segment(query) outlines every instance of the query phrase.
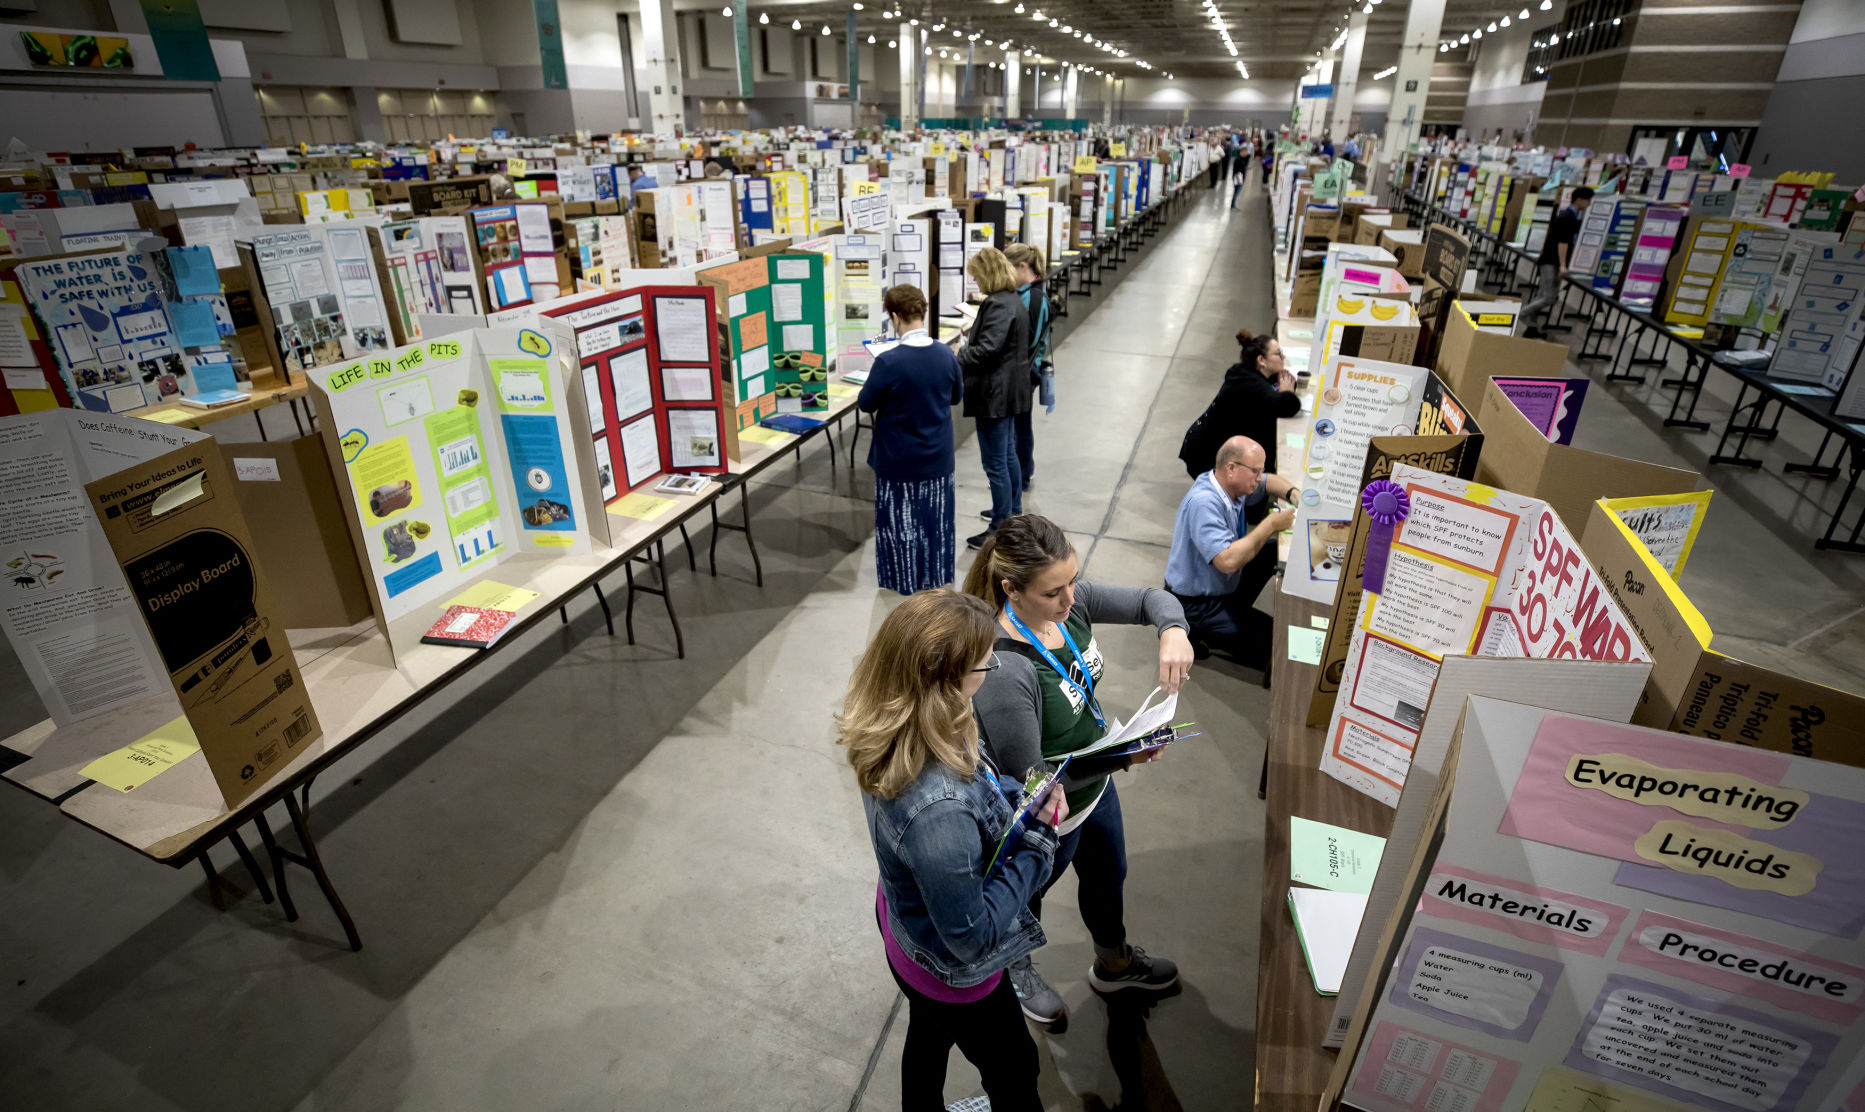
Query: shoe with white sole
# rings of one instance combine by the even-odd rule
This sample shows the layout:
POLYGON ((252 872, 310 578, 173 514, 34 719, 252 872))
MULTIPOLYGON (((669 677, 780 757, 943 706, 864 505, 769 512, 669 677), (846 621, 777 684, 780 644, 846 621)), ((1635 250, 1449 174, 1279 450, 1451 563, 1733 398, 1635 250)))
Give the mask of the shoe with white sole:
POLYGON ((1034 969, 1032 959, 1026 955, 1010 965, 1006 971, 1024 1014, 1029 1020, 1045 1026, 1053 1033, 1060 1033, 1066 1029, 1067 1015, 1065 1003, 1060 996, 1034 969))
POLYGON ((1105 967, 1099 958, 1092 964, 1088 976, 1090 984, 1097 992, 1108 993, 1131 989, 1139 989, 1157 992, 1169 989, 1178 982, 1178 971, 1175 963, 1163 958, 1150 955, 1138 946, 1129 946, 1129 962, 1121 971, 1115 972, 1105 967))

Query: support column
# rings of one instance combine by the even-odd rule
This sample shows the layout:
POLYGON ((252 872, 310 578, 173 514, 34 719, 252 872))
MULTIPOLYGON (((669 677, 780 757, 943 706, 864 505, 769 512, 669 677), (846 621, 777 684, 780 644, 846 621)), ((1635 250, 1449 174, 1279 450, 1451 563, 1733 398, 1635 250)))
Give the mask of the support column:
POLYGON ((1079 105, 1079 70, 1071 65, 1064 68, 1063 114, 1065 118, 1072 119, 1077 117, 1079 105))
POLYGON ((1445 1, 1441 0, 1410 0, 1384 136, 1377 162, 1382 165, 1394 157, 1419 135, 1425 103, 1429 90, 1431 73, 1438 51, 1438 43, 1445 1))
POLYGON ((651 118, 647 128, 657 140, 674 140, 684 123, 684 104, 681 85, 680 47, 673 0, 642 0, 640 7, 644 43, 651 118))
POLYGON ((1328 127, 1337 148, 1344 146, 1348 137, 1367 27, 1367 8, 1363 7, 1354 10, 1349 20, 1347 40, 1345 44, 1333 102, 1332 114, 1328 127))
POLYGON ((357 137, 362 140, 387 144, 389 140, 378 101, 378 88, 373 86, 353 86, 350 91, 352 98, 351 113, 357 129, 357 137))
MULTIPOLYGON (((1310 138, 1318 143, 1327 124, 1333 98, 1312 98, 1304 108, 1299 132, 1305 132, 1310 138)), ((1333 79, 1337 55, 1333 49, 1329 49, 1318 64, 1315 84, 1328 85, 1333 79)))
POLYGON ((903 22, 898 27, 900 89, 901 97, 900 124, 902 132, 910 132, 919 128, 919 86, 918 77, 923 71, 918 31, 916 27, 903 22))
POLYGON ((1021 52, 1008 49, 1005 53, 1004 70, 1006 76, 1004 117, 1012 119, 1019 118, 1021 114, 1021 52))
POLYGON ((1113 124, 1113 109, 1114 79, 1111 74, 1104 74, 1102 82, 1102 127, 1111 128, 1113 124))

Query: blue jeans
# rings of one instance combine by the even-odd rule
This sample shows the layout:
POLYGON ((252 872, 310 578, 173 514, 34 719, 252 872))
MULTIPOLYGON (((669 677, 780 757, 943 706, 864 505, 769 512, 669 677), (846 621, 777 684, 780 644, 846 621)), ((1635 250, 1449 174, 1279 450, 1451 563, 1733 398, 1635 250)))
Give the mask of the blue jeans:
POLYGON ((1078 878, 1078 907, 1098 953, 1121 954, 1127 941, 1124 920, 1124 882, 1127 871, 1123 819, 1115 785, 1111 779, 1101 799, 1084 823, 1059 840, 1050 878, 1029 906, 1040 917, 1042 897, 1072 862, 1078 878))
POLYGON ((975 417, 977 438, 982 464, 992 495, 990 530, 995 531, 1007 518, 1021 513, 1022 476, 1015 448, 1015 418, 1007 416, 999 418, 975 417))
POLYGON ((1020 476, 1019 491, 1027 488, 1033 476, 1034 469, 1032 412, 1014 416, 1015 438, 1015 450, 1020 476))

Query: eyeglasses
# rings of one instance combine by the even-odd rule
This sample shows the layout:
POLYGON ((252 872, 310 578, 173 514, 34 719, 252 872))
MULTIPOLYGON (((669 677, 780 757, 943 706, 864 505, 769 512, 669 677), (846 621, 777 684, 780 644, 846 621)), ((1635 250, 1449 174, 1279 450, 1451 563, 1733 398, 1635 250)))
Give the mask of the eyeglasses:
POLYGON ((986 673, 997 670, 1001 665, 996 652, 993 652, 990 656, 988 662, 984 666, 968 670, 975 673, 986 673))

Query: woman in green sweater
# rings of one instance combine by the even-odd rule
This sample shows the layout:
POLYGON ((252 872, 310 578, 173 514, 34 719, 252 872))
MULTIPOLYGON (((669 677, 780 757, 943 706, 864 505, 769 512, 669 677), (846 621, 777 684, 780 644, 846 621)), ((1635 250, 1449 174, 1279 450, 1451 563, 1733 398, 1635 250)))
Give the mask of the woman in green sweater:
MULTIPOLYGON (((1010 517, 985 544, 967 574, 964 589, 997 609, 996 669, 972 699, 987 753, 1000 770, 1017 777, 1039 763, 1054 763, 1102 738, 1107 720, 1095 695, 1105 667, 1093 630, 1094 624, 1150 624, 1160 632, 1158 685, 1177 693, 1194 661, 1185 618, 1178 600, 1162 589, 1101 586, 1080 580, 1077 557, 1060 526, 1037 515, 1010 517)), ((1118 795, 1110 776, 1132 763, 1126 757, 1072 761, 1064 780, 1070 815, 1063 825, 1049 886, 1072 862, 1078 877, 1078 902, 1097 954, 1088 979, 1096 991, 1164 990, 1177 983, 1176 965, 1127 943, 1124 916, 1125 842, 1118 795)), ((1063 1001, 1024 957, 1008 969, 1025 1015, 1059 1033, 1067 1021, 1063 1001)), ((1040 893, 1031 908, 1040 914, 1040 893)))

